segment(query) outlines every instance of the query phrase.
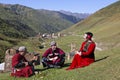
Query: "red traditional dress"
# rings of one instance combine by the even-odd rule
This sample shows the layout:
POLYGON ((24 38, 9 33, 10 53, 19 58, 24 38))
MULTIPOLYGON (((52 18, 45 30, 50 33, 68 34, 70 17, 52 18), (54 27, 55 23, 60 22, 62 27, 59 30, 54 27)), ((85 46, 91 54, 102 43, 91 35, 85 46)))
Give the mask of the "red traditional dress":
POLYGON ((65 69, 67 70, 71 70, 71 69, 84 67, 89 65, 95 61, 94 52, 96 46, 94 42, 92 41, 86 41, 84 42, 83 42, 80 49, 81 55, 77 54, 75 54, 72 62, 69 68, 65 69))
POLYGON ((30 66, 25 66, 17 70, 15 67, 16 65, 22 62, 27 62, 27 61, 24 56, 23 56, 18 53, 14 55, 12 59, 12 69, 13 73, 12 71, 11 76, 24 77, 28 77, 32 75, 33 73, 32 67, 30 66))

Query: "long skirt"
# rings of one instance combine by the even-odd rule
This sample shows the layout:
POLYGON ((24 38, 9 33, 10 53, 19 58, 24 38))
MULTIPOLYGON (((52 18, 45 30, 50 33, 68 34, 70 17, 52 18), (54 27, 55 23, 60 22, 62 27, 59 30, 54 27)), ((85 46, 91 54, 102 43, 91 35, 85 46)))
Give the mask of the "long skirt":
POLYGON ((65 70, 71 70, 77 68, 81 68, 87 66, 95 61, 93 60, 95 59, 85 58, 84 58, 78 54, 75 54, 75 55, 70 66, 68 66, 70 67, 65 70))
POLYGON ((29 76, 33 75, 33 71, 32 66, 27 66, 23 68, 18 70, 14 68, 13 69, 11 75, 11 76, 22 77, 31 77, 29 76))

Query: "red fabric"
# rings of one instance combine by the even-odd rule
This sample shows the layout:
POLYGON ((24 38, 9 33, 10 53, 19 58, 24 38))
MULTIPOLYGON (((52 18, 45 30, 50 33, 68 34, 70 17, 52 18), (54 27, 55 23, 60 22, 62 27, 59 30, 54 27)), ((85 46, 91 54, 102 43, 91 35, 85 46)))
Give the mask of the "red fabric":
POLYGON ((69 68, 65 69, 67 70, 71 70, 77 68, 79 68, 87 66, 95 61, 94 53, 95 47, 96 46, 94 42, 91 42, 89 46, 88 47, 87 51, 83 51, 83 49, 85 45, 87 42, 86 41, 82 43, 80 50, 82 53, 82 55, 81 56, 77 54, 75 54, 71 64, 69 68))
MULTIPOLYGON (((42 57, 46 57, 46 58, 51 54, 53 54, 52 51, 53 53, 52 48, 50 48, 46 50, 42 57)), ((54 50, 54 53, 58 53, 60 55, 65 54, 65 52, 59 48, 56 48, 56 50, 54 50)), ((60 57, 57 57, 59 58, 54 61, 50 61, 47 63, 51 64, 55 64, 53 63, 60 62, 61 61, 60 57)), ((53 55, 55 56, 51 56, 50 58, 53 58, 59 55, 53 55)))
MULTIPOLYGON (((52 48, 48 48, 50 49, 47 49, 43 55, 43 57, 46 57, 50 54, 52 54, 52 48)), ((56 51, 55 49, 54 53, 58 53, 62 55, 63 54, 65 54, 65 52, 59 48, 56 48, 56 51)))
POLYGON ((12 66, 13 70, 11 74, 11 76, 24 77, 28 77, 32 75, 33 73, 32 67, 30 66, 26 66, 20 69, 20 71, 15 70, 14 66, 20 62, 23 61, 23 62, 27 61, 24 56, 23 56, 18 53, 14 55, 12 59, 12 66))

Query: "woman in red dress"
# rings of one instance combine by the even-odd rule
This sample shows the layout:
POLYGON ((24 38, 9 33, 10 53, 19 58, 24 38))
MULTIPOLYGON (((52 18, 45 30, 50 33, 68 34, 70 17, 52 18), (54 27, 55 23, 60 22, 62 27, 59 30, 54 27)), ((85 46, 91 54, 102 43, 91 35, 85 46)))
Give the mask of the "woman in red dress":
POLYGON ((77 54, 75 54, 71 64, 72 65, 68 66, 70 67, 65 70, 72 70, 72 69, 84 67, 89 65, 95 61, 94 51, 96 46, 92 39, 93 34, 90 32, 86 32, 84 35, 85 40, 82 44, 80 50, 75 53, 77 54))

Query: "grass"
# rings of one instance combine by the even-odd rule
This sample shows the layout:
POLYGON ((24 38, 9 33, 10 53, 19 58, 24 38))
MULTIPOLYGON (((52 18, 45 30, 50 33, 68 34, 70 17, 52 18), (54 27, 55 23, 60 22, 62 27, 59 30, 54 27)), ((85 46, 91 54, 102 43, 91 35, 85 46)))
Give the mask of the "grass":
MULTIPOLYGON (((41 70, 40 73, 30 77, 31 78, 20 78, 10 77, 10 73, 9 72, 5 73, 0 73, 0 80, 120 80, 120 74, 119 76, 120 71, 120 67, 119 69, 120 63, 119 64, 120 59, 119 56, 120 58, 119 51, 120 53, 119 46, 120 45, 116 46, 119 41, 120 38, 119 35, 118 29, 120 28, 118 26, 114 29, 113 27, 109 32, 105 32, 99 33, 99 30, 103 29, 101 27, 101 29, 97 30, 97 28, 94 28, 92 31, 96 33, 94 37, 96 38, 94 39, 98 41, 97 42, 103 43, 102 49, 103 47, 104 49, 103 45, 104 46, 106 42, 106 44, 115 43, 114 45, 109 45, 109 47, 107 46, 105 47, 108 47, 108 50, 100 51, 95 51, 96 62, 87 67, 77 69, 69 71, 64 70, 70 65, 70 64, 72 60, 69 60, 69 62, 66 58, 65 66, 63 68, 59 69, 50 69, 44 70, 42 66, 42 64, 38 66, 36 66, 36 68, 41 70), (112 33, 112 30, 117 31, 115 33, 115 35, 118 35, 118 37, 112 38, 114 35, 114 33, 112 33), (100 35, 99 36, 95 36, 98 35, 100 35), (100 38, 98 37, 100 36, 100 38), (110 34, 112 35, 109 35, 110 34), (105 37, 106 36, 108 37, 105 37)), ((46 49, 50 47, 50 45, 49 45, 52 40, 55 40, 57 43, 58 47, 62 49, 67 53, 71 52, 70 51, 70 47, 71 43, 75 43, 76 44, 76 48, 79 49, 82 42, 83 41, 81 33, 84 33, 82 32, 72 35, 67 35, 67 36, 56 39, 47 40, 47 39, 43 42, 47 43, 44 45, 47 46, 43 49, 39 49, 39 47, 37 46, 41 45, 39 39, 35 38, 25 40, 21 40, 17 46, 26 46, 30 52, 36 52, 40 53, 40 57, 43 54, 46 49)), ((5 41, 4 44, 7 44, 5 41)), ((110 28, 112 26, 111 24, 110 28)), ((115 24, 118 25, 117 23, 115 24)), ((108 28, 103 28, 106 29, 108 28)), ((101 30, 103 31, 105 30, 101 30)), ((1 43, 3 43, 2 41, 1 43)))
MULTIPOLYGON (((68 34, 68 36, 56 39, 54 40, 58 42, 58 47, 59 47, 65 51, 67 53, 69 53, 70 49, 70 45, 71 43, 75 43, 76 44, 76 48, 79 49, 81 42, 83 41, 79 35, 85 33, 83 32, 90 31, 95 33, 94 37, 95 37, 96 42, 104 44, 100 47, 104 48, 107 47, 107 49, 103 51, 95 51, 96 62, 86 67, 68 71, 65 70, 69 65, 71 62, 71 60, 68 61, 66 58, 65 66, 63 68, 59 69, 50 69, 44 70, 42 66, 43 65, 36 66, 36 68, 41 70, 40 73, 29 78, 18 78, 10 77, 10 73, 0 73, 0 80, 120 80, 120 67, 119 69, 120 63, 120 48, 119 50, 120 44, 120 34, 119 29, 120 29, 119 25, 120 21, 119 15, 120 16, 119 12, 119 8, 120 0, 119 2, 114 4, 117 7, 115 7, 112 5, 101 11, 94 14, 88 18, 79 23, 76 24, 72 27, 62 32, 66 34, 70 32, 76 34, 74 35, 70 34, 70 37, 68 34), (105 13, 110 13, 108 14, 105 13)), ((28 50, 32 52, 35 51, 40 52, 41 56, 43 54, 46 49, 50 47, 49 44, 52 40, 45 40, 45 46, 47 46, 43 49, 38 49, 39 43, 36 39, 30 40, 29 39, 26 41, 27 40, 20 42, 18 46, 24 45, 27 46, 28 50)), ((4 42, 5 44, 7 43, 5 42, 4 42)))
MULTIPOLYGON (((36 66, 36 69, 40 69, 40 73, 35 75, 28 78, 18 78, 12 77, 10 76, 10 72, 4 73, 0 73, 0 80, 118 80, 120 79, 119 72, 120 74, 120 70, 119 66, 120 66, 119 60, 120 62, 120 58, 119 51, 120 53, 119 47, 113 46, 106 50, 102 51, 95 51, 96 62, 92 64, 89 66, 82 68, 75 69, 73 70, 67 71, 64 69, 68 68, 72 60, 69 60, 69 62, 66 58, 65 66, 63 68, 59 69, 50 69, 44 70, 42 66, 42 64, 38 66, 36 66)), ((53 39, 58 43, 58 47, 59 47, 65 51, 67 54, 70 50, 70 45, 71 43, 75 43, 78 50, 80 46, 82 41, 83 41, 82 36, 74 35, 69 35, 67 36, 56 39, 53 39)), ((45 40, 45 46, 47 46, 43 49, 38 49, 39 41, 36 39, 27 39, 29 40, 24 40, 18 44, 18 46, 23 45, 27 46, 28 50, 32 52, 33 51, 37 51, 42 55, 45 50, 50 47, 49 43, 53 40, 45 40)), ((115 41, 113 42, 119 41, 116 39, 111 42, 115 41)), ((104 41, 105 43, 107 39, 105 39, 104 41)), ((109 41, 108 43, 110 43, 109 41)))
POLYGON ((66 61, 65 66, 63 68, 59 69, 51 69, 43 70, 42 65, 38 66, 35 67, 41 69, 41 72, 40 73, 29 78, 18 78, 10 77, 9 74, 11 73, 1 73, 0 76, 0 80, 119 80, 120 78, 119 74, 120 72, 120 67, 119 69, 120 64, 119 62, 120 60, 119 49, 112 49, 110 50, 99 52, 96 51, 96 62, 87 67, 76 69, 68 71, 64 70, 69 66, 70 61, 66 61))

